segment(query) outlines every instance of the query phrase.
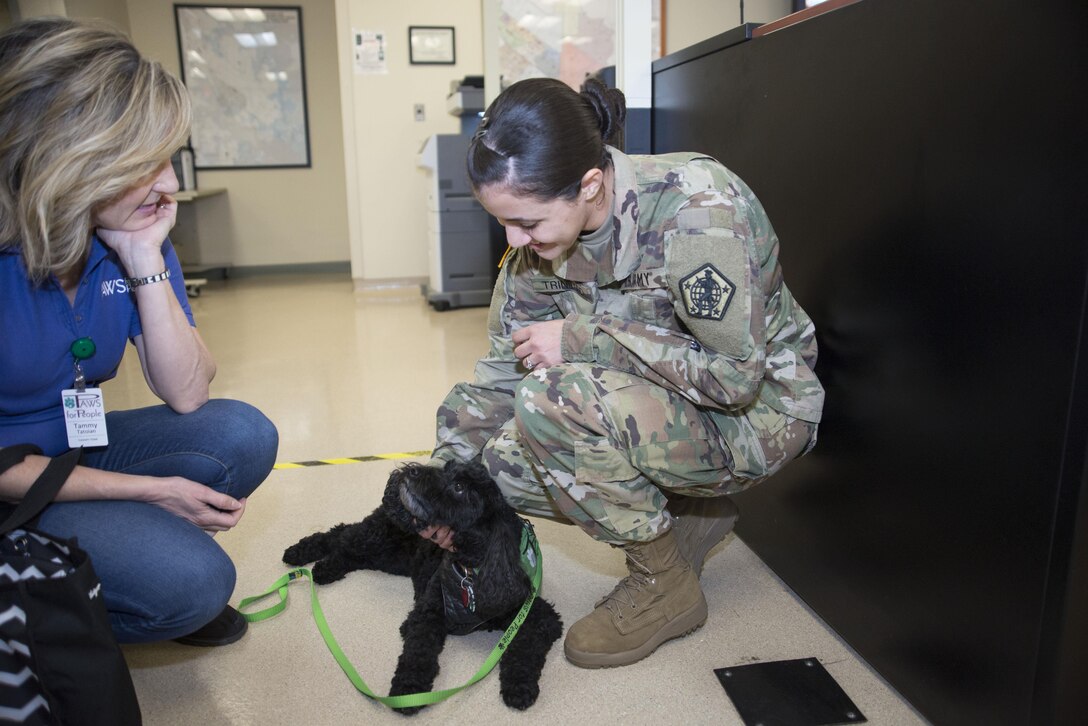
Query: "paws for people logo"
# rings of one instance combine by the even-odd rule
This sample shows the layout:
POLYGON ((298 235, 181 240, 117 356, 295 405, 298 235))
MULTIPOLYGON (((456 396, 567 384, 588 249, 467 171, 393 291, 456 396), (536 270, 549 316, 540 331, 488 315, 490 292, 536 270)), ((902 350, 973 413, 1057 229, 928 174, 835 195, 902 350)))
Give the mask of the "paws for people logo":
POLYGON ((62 401, 65 408, 65 417, 72 420, 96 418, 102 415, 103 403, 100 391, 89 389, 84 392, 66 393, 62 395, 62 401))

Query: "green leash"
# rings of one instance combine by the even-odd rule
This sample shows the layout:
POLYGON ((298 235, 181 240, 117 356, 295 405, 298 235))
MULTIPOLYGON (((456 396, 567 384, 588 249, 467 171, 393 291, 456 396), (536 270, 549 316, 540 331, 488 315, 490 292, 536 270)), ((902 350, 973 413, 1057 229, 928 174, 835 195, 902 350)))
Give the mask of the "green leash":
POLYGON ((522 567, 530 578, 531 591, 518 613, 479 670, 462 686, 438 691, 392 696, 379 696, 372 692, 345 655, 330 630, 318 600, 317 592, 309 569, 301 567, 290 571, 277 580, 269 589, 259 595, 243 599, 237 608, 249 622, 258 622, 276 616, 286 608, 289 583, 304 578, 310 579, 311 605, 314 619, 325 642, 335 659, 356 689, 365 695, 392 708, 404 708, 430 705, 442 701, 485 677, 495 666, 525 620, 538 593, 542 579, 542 560, 538 542, 530 524, 525 520, 520 547, 522 567), (279 602, 265 609, 251 613, 241 612, 249 605, 275 593, 279 595, 279 602))

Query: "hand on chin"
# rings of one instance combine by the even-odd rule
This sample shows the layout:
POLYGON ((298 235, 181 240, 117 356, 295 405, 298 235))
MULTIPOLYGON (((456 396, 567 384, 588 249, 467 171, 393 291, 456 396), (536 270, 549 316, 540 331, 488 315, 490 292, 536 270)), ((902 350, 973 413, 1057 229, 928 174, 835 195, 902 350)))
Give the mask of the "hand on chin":
POLYGON ((177 204, 172 198, 167 202, 165 196, 160 204, 148 205, 151 209, 138 208, 118 230, 102 226, 96 227, 96 234, 106 245, 123 257, 143 249, 158 252, 175 223, 177 204))

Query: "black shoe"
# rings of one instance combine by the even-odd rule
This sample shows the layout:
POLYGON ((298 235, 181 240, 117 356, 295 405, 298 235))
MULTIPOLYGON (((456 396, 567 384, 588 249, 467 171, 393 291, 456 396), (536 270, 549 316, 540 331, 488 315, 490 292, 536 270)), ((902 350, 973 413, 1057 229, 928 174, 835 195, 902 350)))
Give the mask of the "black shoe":
POLYGON ((208 647, 225 645, 236 642, 243 636, 248 628, 248 623, 242 614, 232 607, 228 606, 210 622, 196 631, 188 635, 174 639, 176 642, 187 645, 208 647))

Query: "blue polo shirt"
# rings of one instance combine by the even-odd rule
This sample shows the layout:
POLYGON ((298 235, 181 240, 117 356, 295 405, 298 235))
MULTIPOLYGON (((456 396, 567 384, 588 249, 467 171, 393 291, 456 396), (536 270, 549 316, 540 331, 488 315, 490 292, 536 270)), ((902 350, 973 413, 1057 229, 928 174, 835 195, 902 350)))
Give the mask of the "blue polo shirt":
MULTIPOLYGON (((126 274, 116 254, 94 235, 89 256, 72 306, 56 279, 52 276, 38 287, 30 284, 19 248, 0 249, 0 447, 23 443, 35 443, 48 455, 56 455, 68 449, 60 392, 74 384, 74 358, 69 349, 74 340, 87 336, 95 342, 96 353, 81 363, 89 387, 115 377, 128 341, 142 332, 134 294, 125 285, 126 274)), ((171 276, 169 281, 191 325, 195 325, 188 301, 180 265, 170 242, 165 240, 162 251, 171 276)))

